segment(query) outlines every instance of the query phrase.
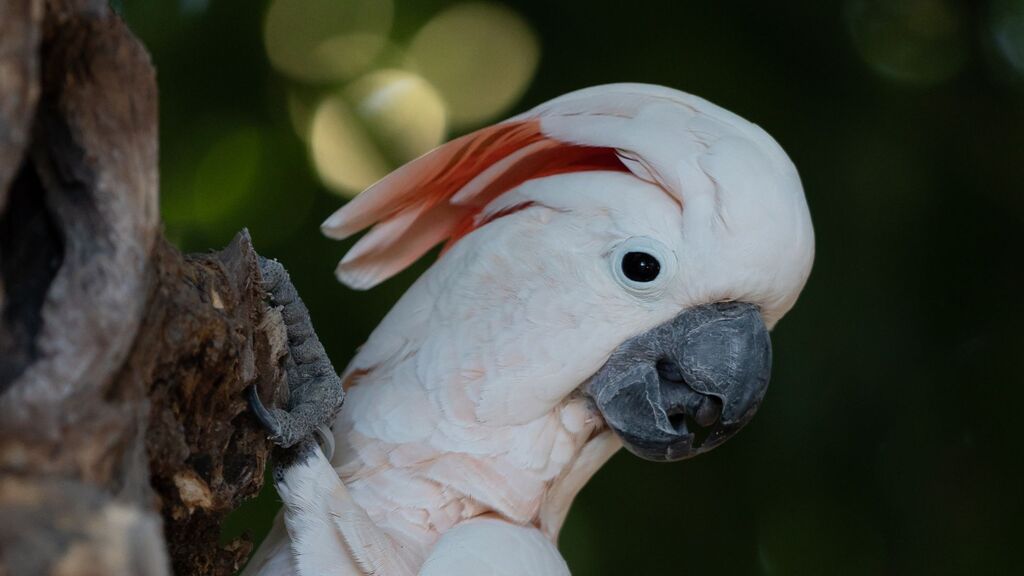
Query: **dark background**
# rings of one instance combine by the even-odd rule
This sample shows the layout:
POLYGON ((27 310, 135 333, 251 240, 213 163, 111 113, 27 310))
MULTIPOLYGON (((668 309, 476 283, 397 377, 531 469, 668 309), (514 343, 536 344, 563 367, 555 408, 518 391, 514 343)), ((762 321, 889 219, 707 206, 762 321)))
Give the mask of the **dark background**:
MULTIPOLYGON (((152 52, 160 80, 162 205, 168 235, 186 251, 221 248, 241 226, 249 226, 259 252, 282 259, 312 312, 319 333, 339 370, 425 263, 368 293, 355 293, 334 282, 332 268, 348 246, 322 238, 317 225, 353 192, 319 174, 313 156, 323 154, 322 166, 356 166, 367 153, 390 169, 443 135, 450 138, 576 88, 621 80, 658 83, 698 94, 763 126, 784 146, 800 170, 817 232, 817 261, 804 295, 774 333, 776 357, 772 388, 757 418, 735 439, 708 455, 677 464, 654 464, 620 452, 582 491, 563 531, 561 548, 575 574, 1024 574, 1020 545, 1024 507, 1021 259, 1024 189, 1024 0, 676 1, 506 1, 505 9, 436 0, 285 0, 274 36, 266 3, 247 0, 126 0, 114 3, 152 52), (326 117, 317 139, 308 135, 311 112, 325 97, 349 112, 349 124, 326 117), (411 88, 376 112, 360 108, 397 77, 411 88), (415 60, 418 33, 429 24, 435 26, 431 41, 434 61, 415 60), (465 17, 450 35, 434 18, 452 8, 465 17), (346 149, 345 130, 355 130, 369 150, 346 149), (507 101, 463 119, 475 101, 507 101), (343 40, 309 57, 310 45, 335 36, 343 40), (522 77, 493 95, 502 78, 522 77), (383 67, 406 70, 372 76, 383 67)), ((232 519, 229 536, 247 528, 261 538, 278 503, 270 489, 232 519)))

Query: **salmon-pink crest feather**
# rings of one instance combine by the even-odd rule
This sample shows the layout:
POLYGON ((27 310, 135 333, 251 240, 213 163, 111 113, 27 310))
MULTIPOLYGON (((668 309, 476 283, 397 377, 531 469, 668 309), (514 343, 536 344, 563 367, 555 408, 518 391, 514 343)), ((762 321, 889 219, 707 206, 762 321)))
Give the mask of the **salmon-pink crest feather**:
POLYGON ((327 236, 342 239, 370 226, 374 226, 344 257, 337 269, 338 279, 355 289, 368 289, 399 272, 440 243, 448 239, 448 246, 483 223, 476 218, 487 204, 502 193, 530 179, 562 173, 595 170, 626 170, 613 149, 569 144, 543 135, 537 119, 507 121, 456 139, 405 165, 373 185, 329 218, 321 227, 327 236))

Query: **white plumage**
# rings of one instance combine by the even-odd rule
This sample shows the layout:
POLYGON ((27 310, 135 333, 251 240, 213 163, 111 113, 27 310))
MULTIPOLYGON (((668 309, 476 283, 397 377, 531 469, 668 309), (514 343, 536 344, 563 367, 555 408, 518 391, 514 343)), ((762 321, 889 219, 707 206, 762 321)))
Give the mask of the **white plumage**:
POLYGON ((453 141, 400 168, 342 208, 324 223, 325 234, 342 239, 372 225, 337 267, 341 281, 364 290, 397 273, 439 243, 448 242, 444 254, 401 298, 343 373, 350 394, 334 427, 337 449, 329 465, 323 454, 287 470, 279 487, 285 505, 280 522, 245 572, 250 575, 321 574, 565 575, 568 571, 553 544, 575 494, 620 445, 585 399, 575 393, 622 342, 702 303, 738 299, 760 306, 765 323, 771 326, 793 305, 808 276, 813 256, 813 231, 797 173, 782 149, 760 128, 697 97, 653 85, 621 84, 590 88, 563 96, 507 121, 453 141), (673 264, 659 288, 642 294, 623 289, 608 261, 618 245, 636 237, 665 245, 673 264))

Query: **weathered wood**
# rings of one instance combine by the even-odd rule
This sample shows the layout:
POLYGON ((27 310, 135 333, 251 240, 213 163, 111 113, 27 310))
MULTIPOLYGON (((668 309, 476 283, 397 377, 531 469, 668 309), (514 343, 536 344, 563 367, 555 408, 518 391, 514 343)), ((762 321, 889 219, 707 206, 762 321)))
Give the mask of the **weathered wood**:
POLYGON ((227 249, 211 255, 183 257, 174 249, 161 241, 153 255, 159 274, 143 325, 121 381, 138 380, 150 383, 149 397, 151 405, 147 443, 153 486, 160 495, 169 551, 177 574, 232 574, 241 567, 252 548, 248 542, 236 542, 222 548, 217 545, 221 523, 226 515, 244 500, 259 493, 271 444, 248 410, 243 391, 255 384, 264 396, 281 402, 282 361, 286 348, 286 337, 279 313, 264 306, 256 255, 246 234, 240 234, 227 249))
POLYGON ((260 490, 271 444, 248 411, 242 391, 256 384, 262 398, 282 402, 282 364, 286 339, 280 315, 265 305, 256 255, 245 232, 222 252, 184 257, 161 237, 158 211, 157 98, 154 72, 145 50, 101 0, 0 0, 0 543, 0 575, 169 574, 227 575, 237 570, 249 551, 248 542, 218 543, 220 525, 227 513, 260 490))
MULTIPOLYGON (((4 90, 0 102, 0 211, 6 204, 8 186, 21 162, 27 142, 38 93, 38 49, 42 11, 42 0, 4 0, 0 5, 0 89, 4 90)), ((0 304, 4 300, 0 291, 0 304)))

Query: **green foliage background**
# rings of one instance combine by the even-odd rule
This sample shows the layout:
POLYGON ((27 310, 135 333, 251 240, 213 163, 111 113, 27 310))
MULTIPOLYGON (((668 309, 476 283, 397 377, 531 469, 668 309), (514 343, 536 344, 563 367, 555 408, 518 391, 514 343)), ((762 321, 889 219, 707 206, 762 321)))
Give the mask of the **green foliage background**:
MULTIPOLYGON (((1024 227, 1024 97, 1016 57, 1024 58, 1024 6, 1021 2, 756 0, 508 1, 540 38, 540 65, 526 93, 509 114, 579 87, 615 81, 655 82, 696 93, 762 125, 784 145, 801 172, 819 240, 815 269, 801 301, 775 331, 775 371, 768 399, 751 426, 724 447, 691 461, 669 465, 644 462, 622 452, 582 492, 563 532, 561 548, 578 575, 669 573, 739 575, 1024 574, 1024 556, 1019 551, 1024 501, 1022 234, 1024 227), (924 11, 925 25, 937 5, 947 19, 923 31, 896 4, 924 11)), ((167 232, 185 251, 220 248, 243 226, 249 227, 259 251, 283 260, 310 309, 321 337, 339 370, 426 262, 368 293, 351 292, 335 282, 331 270, 348 246, 322 238, 317 224, 344 201, 322 186, 288 118, 287 92, 292 83, 272 69, 263 46, 264 2, 233 0, 126 0, 117 7, 152 52, 160 83, 162 203, 167 232)), ((401 43, 451 0, 398 0, 393 35, 401 43)), ((233 519, 229 533, 247 529, 261 538, 278 504, 270 489, 233 519)))

